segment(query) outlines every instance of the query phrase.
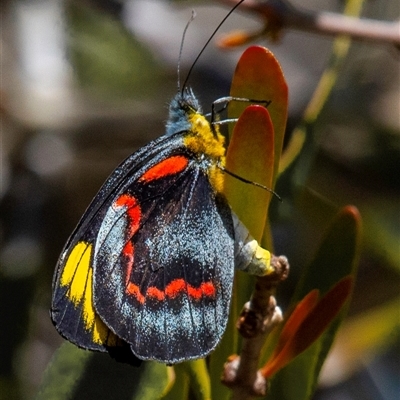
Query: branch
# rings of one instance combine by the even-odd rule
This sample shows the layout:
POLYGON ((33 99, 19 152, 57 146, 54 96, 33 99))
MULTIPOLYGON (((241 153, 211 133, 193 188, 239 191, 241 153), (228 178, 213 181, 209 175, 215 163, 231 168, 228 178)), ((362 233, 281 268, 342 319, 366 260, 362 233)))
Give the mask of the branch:
MULTIPOLYGON (((240 10, 257 14, 265 21, 265 27, 259 35, 268 34, 274 38, 278 36, 283 29, 293 29, 327 35, 347 35, 354 39, 393 44, 400 49, 400 21, 383 21, 367 19, 361 19, 331 12, 302 10, 294 6, 285 0, 267 0, 261 1, 251 0, 247 0, 240 6, 240 10)), ((231 6, 237 3, 237 0, 218 0, 231 6)))
POLYGON ((243 338, 242 344, 242 348, 240 357, 236 355, 230 357, 224 367, 222 382, 233 390, 233 400, 244 400, 249 399, 255 396, 262 396, 266 394, 268 383, 259 370, 259 360, 262 348, 265 342, 266 337, 269 333, 278 323, 282 322, 282 315, 274 297, 277 285, 288 277, 289 265, 285 256, 272 256, 271 265, 275 270, 273 274, 262 277, 257 277, 255 288, 250 302, 245 305, 237 323, 237 327, 243 338))

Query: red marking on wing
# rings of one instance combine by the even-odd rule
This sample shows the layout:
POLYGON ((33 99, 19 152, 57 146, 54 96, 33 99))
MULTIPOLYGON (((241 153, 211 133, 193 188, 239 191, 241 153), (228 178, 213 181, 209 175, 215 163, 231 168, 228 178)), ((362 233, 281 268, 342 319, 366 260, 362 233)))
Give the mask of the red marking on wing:
POLYGON ((167 285, 164 291, 161 290, 153 286, 148 288, 144 297, 141 293, 139 286, 131 282, 130 281, 127 287, 127 293, 134 296, 142 305, 145 301, 145 298, 151 298, 162 302, 167 297, 173 299, 184 293, 188 293, 189 297, 195 300, 199 300, 203 297, 214 297, 216 292, 214 284, 211 282, 204 282, 197 288, 185 283, 184 279, 176 279, 167 285))
POLYGON ((215 288, 212 282, 203 282, 199 288, 196 288, 190 285, 188 285, 187 289, 190 297, 195 298, 193 299, 199 300, 202 296, 207 297, 213 297, 215 294, 215 288))
POLYGON ((172 156, 162 161, 154 166, 148 170, 140 177, 139 181, 149 182, 158 179, 162 178, 166 176, 176 174, 183 171, 187 167, 189 160, 185 156, 179 155, 181 156, 172 156))
POLYGON ((127 288, 127 293, 132 295, 142 304, 144 304, 145 300, 144 296, 141 294, 139 286, 131 282, 129 282, 127 288))
POLYGON ((132 237, 136 233, 139 228, 141 216, 141 210, 140 206, 137 201, 136 198, 128 194, 124 194, 120 196, 114 203, 114 207, 125 207, 127 211, 126 211, 129 218, 129 229, 128 236, 132 237))
POLYGON ((126 258, 126 273, 125 275, 126 277, 125 282, 127 286, 129 283, 130 276, 133 268, 134 254, 134 246, 131 241, 128 241, 123 250, 123 253, 126 258))
POLYGON ((114 203, 116 207, 124 207, 129 208, 134 207, 137 203, 135 197, 134 197, 129 194, 121 194, 114 203))
POLYGON ((123 194, 117 198, 117 199, 114 203, 114 208, 122 207, 126 208, 126 213, 128 217, 128 224, 127 229, 125 233, 125 237, 127 242, 123 249, 123 254, 126 258, 125 275, 126 279, 125 280, 127 285, 129 285, 129 281, 134 264, 134 246, 131 239, 138 230, 140 226, 141 214, 141 209, 135 197, 128 194, 123 194))
POLYGON ((125 246, 123 250, 124 255, 130 258, 133 258, 134 251, 134 247, 131 241, 129 241, 125 246))
POLYGON ((155 287, 150 287, 148 289, 147 288, 146 297, 151 297, 156 299, 160 301, 163 301, 165 298, 165 293, 161 290, 155 287))
POLYGON ((202 296, 202 289, 201 287, 197 288, 193 287, 189 285, 188 286, 187 290, 189 295, 189 296, 197 300, 201 298, 202 296))
POLYGON ((201 284, 201 288, 203 293, 206 297, 214 297, 216 292, 216 290, 214 284, 211 282, 204 282, 201 284))
POLYGON ((168 297, 173 298, 177 297, 178 296, 180 292, 184 291, 186 287, 186 284, 189 288, 190 285, 187 285, 184 280, 185 279, 175 279, 175 280, 169 283, 165 288, 165 293, 168 297))

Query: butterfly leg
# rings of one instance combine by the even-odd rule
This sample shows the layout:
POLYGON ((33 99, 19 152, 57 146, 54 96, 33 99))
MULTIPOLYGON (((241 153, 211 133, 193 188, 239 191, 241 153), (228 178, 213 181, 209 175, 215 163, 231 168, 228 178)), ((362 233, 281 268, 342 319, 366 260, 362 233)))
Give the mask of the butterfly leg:
POLYGON ((225 110, 231 101, 250 103, 261 104, 267 107, 272 102, 268 100, 251 99, 247 98, 236 97, 230 96, 225 96, 227 97, 222 97, 216 100, 212 103, 211 120, 211 125, 213 130, 215 125, 221 125, 229 123, 236 122, 238 118, 220 120, 217 116, 225 110), (222 108, 217 111, 216 108, 218 106, 222 104, 222 108))

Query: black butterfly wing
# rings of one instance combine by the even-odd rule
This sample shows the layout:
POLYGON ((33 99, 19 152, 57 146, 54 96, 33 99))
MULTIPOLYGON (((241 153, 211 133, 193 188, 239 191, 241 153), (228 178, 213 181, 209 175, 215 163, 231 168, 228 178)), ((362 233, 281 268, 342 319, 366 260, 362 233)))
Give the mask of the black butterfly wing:
POLYGON ((94 301, 96 311, 117 336, 130 343, 133 353, 141 359, 155 359, 169 364, 205 356, 217 345, 225 329, 227 321, 232 288, 234 264, 234 247, 232 219, 230 209, 222 195, 216 194, 210 183, 207 172, 191 155, 184 152, 180 155, 164 158, 163 164, 186 162, 185 167, 170 173, 168 168, 156 169, 150 179, 138 179, 119 197, 109 209, 100 228, 94 254, 94 301))
POLYGON ((179 135, 169 136, 163 136, 145 146, 129 157, 111 174, 91 203, 64 247, 57 264, 53 280, 53 293, 51 309, 51 316, 53 323, 60 334, 73 343, 83 348, 101 351, 107 351, 111 348, 125 346, 122 340, 115 335, 104 323, 94 308, 93 301, 93 274, 94 250, 100 227, 109 208, 116 198, 122 193, 149 168, 170 154, 182 147, 182 137, 179 135))
POLYGON ((81 347, 103 351, 113 348, 125 348, 127 341, 136 355, 143 359, 154 359, 170 363, 205 356, 216 346, 225 328, 230 301, 233 275, 233 232, 231 212, 223 197, 214 192, 207 175, 207 170, 183 145, 182 134, 159 138, 131 156, 115 170, 94 199, 67 243, 58 263, 53 283, 52 319, 58 331, 69 340, 81 347))

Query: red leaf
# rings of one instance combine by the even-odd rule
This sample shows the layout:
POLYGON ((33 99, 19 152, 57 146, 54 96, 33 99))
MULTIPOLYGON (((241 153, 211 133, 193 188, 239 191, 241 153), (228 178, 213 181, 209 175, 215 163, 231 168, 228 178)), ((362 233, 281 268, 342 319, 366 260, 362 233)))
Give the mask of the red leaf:
MULTIPOLYGON (((283 143, 283 138, 286 126, 288 103, 288 88, 281 68, 279 63, 271 51, 261 46, 251 46, 244 51, 237 65, 231 85, 231 96, 261 100, 270 100, 271 102, 268 106, 268 110, 271 118, 275 133, 274 144, 274 168, 272 173, 274 177, 273 182, 275 181, 278 170, 279 161, 283 143)), ((229 118, 237 118, 243 111, 245 104, 238 102, 232 102, 229 106, 229 118)))
MULTIPOLYGON (((274 161, 274 132, 268 109, 258 105, 251 105, 246 108, 236 124, 228 149, 226 163, 227 169, 248 180, 262 184, 268 187, 272 186, 272 173, 274 161)), ((268 205, 271 197, 270 193, 258 187, 242 182, 226 174, 224 192, 232 208, 256 239, 260 240, 267 217, 268 205)))
POLYGON ((319 291, 315 289, 308 293, 297 305, 287 320, 281 333, 279 337, 279 340, 275 348, 273 357, 279 353, 297 331, 302 323, 314 308, 317 303, 319 295, 319 291))
POLYGON ((285 327, 282 332, 287 340, 285 344, 282 338, 278 341, 279 352, 276 351, 271 358, 261 370, 262 375, 266 378, 270 377, 286 365, 298 355, 304 351, 316 341, 330 324, 339 312, 351 293, 353 283, 353 279, 350 275, 341 280, 320 299, 313 308, 306 312, 306 306, 311 304, 315 295, 311 295, 313 291, 311 292, 299 303, 300 311, 296 312, 297 306, 293 313, 296 313, 294 317, 289 318, 288 322, 292 328, 297 328, 295 331, 291 332, 285 327))

